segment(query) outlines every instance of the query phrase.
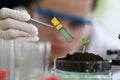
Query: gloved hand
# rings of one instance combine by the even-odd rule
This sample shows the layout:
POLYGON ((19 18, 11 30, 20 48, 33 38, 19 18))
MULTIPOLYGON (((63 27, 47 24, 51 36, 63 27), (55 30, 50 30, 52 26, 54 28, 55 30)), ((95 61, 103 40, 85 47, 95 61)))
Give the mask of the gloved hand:
POLYGON ((38 30, 34 25, 24 22, 27 21, 31 18, 29 14, 27 13, 14 10, 6 8, 2 8, 0 11, 0 37, 1 39, 10 40, 26 41, 35 42, 39 40, 38 36, 37 38, 38 32, 38 30))

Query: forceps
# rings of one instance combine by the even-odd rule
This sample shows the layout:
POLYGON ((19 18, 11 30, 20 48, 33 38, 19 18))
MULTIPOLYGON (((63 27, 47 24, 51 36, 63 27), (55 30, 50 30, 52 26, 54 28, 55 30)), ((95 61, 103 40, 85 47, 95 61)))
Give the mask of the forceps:
POLYGON ((41 25, 46 27, 53 28, 54 26, 48 24, 34 19, 31 19, 26 22, 29 23, 30 23, 34 25, 41 25))

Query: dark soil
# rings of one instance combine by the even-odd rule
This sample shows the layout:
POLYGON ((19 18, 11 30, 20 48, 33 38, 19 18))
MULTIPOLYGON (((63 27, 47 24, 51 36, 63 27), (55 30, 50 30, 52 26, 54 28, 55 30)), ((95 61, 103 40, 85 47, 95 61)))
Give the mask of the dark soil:
POLYGON ((76 53, 69 55, 71 54, 67 54, 67 56, 63 58, 58 58, 58 60, 63 60, 76 61, 103 61, 104 60, 101 56, 93 54, 94 53, 90 53, 86 52, 84 53, 74 52, 76 53))
POLYGON ((100 72, 109 71, 111 69, 111 65, 108 61, 103 59, 101 56, 93 54, 94 53, 86 53, 88 52, 82 53, 76 52, 73 54, 67 54, 66 57, 62 58, 57 58, 55 62, 56 66, 57 71, 58 70, 72 72, 100 72))

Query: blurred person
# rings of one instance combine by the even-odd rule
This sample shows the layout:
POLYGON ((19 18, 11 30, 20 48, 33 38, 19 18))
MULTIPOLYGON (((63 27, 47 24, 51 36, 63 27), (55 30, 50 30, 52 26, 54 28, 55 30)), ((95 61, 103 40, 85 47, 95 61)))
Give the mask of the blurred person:
POLYGON ((67 30, 73 37, 75 39, 71 42, 68 42, 58 31, 54 29, 50 29, 45 27, 38 27, 40 40, 43 41, 50 41, 52 44, 52 49, 53 59, 57 57, 60 57, 65 55, 68 53, 72 53, 75 51, 80 51, 82 50, 82 46, 81 41, 83 37, 84 37, 90 40, 90 42, 88 46, 87 47, 86 51, 95 53, 100 55, 103 57, 107 57, 106 52, 109 49, 119 49, 120 47, 119 45, 114 42, 116 41, 114 41, 110 38, 108 36, 100 27, 101 26, 97 25, 93 19, 94 13, 95 8, 96 9, 98 0, 80 0, 76 2, 77 1, 69 0, 70 1, 64 0, 59 1, 53 0, 41 0, 39 3, 39 7, 37 7, 36 12, 37 12, 34 18, 38 20, 42 21, 46 23, 51 24, 51 20, 54 16, 57 17, 67 30))
POLYGON ((66 1, 68 0, 40 0, 38 3, 37 7, 35 10, 34 19, 36 19, 42 21, 46 23, 51 24, 51 20, 53 17, 57 17, 64 26, 65 29, 71 34, 74 39, 72 42, 68 42, 56 29, 52 28, 51 29, 46 27, 41 26, 39 27, 35 27, 34 25, 26 23, 26 21, 27 21, 31 18, 29 14, 25 12, 21 12, 13 10, 6 8, 2 8, 0 11, 0 38, 3 38, 9 40, 15 40, 35 42, 39 40, 40 38, 40 41, 47 41, 51 42, 52 46, 52 49, 51 54, 52 52, 51 59, 53 60, 58 57, 62 57, 69 53, 72 53, 76 51, 81 51, 82 49, 82 45, 81 41, 83 37, 84 37, 90 40, 90 42, 88 46, 87 47, 86 51, 98 54, 102 56, 103 57, 107 57, 106 52, 109 49, 120 49, 120 46, 113 40, 106 35, 98 25, 96 25, 94 20, 93 19, 93 13, 97 5, 98 0, 77 0, 79 1, 72 0, 66 1))

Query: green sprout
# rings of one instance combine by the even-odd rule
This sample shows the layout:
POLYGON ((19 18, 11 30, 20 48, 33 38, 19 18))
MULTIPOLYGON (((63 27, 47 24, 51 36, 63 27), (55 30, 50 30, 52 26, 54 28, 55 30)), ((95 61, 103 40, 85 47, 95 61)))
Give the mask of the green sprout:
POLYGON ((84 53, 86 49, 86 45, 87 46, 89 42, 90 41, 85 38, 82 38, 82 40, 83 48, 82 53, 84 53))

